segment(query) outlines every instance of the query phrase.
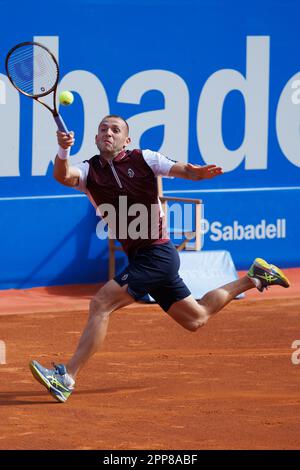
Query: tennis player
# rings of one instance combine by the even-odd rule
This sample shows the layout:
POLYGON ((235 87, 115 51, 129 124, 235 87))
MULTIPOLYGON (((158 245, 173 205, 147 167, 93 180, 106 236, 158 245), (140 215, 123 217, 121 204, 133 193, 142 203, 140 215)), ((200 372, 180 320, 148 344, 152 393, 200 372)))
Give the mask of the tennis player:
MULTIPOLYGON (((74 354, 66 364, 58 364, 52 369, 45 368, 36 361, 31 361, 30 368, 34 376, 50 393, 58 402, 65 402, 74 389, 76 376, 93 354, 101 347, 106 335, 110 314, 116 310, 143 298, 148 292, 169 316, 187 330, 195 332, 234 298, 249 289, 256 288, 261 292, 270 286, 279 285, 285 288, 289 287, 289 281, 279 268, 259 258, 255 259, 246 276, 209 292, 198 302, 192 297, 190 291, 178 274, 179 264, 179 257, 175 247, 169 239, 164 220, 159 209, 157 182, 157 175, 181 178, 196 181, 222 176, 222 169, 215 165, 202 166, 175 162, 157 152, 149 150, 126 150, 130 142, 128 123, 121 117, 116 115, 104 116, 100 123, 95 140, 99 153, 88 160, 74 166, 69 164, 70 149, 74 143, 74 134, 57 132, 59 148, 54 167, 54 177, 61 184, 78 189, 86 194, 95 207, 105 204, 106 212, 111 208, 115 211, 118 220, 124 221, 124 214, 120 214, 121 197, 126 197, 128 207, 142 202, 148 215, 141 221, 143 237, 130 236, 130 229, 124 237, 124 229, 117 223, 114 230, 128 256, 129 264, 123 272, 105 284, 91 300, 88 320, 74 354), (158 208, 154 215, 150 215, 152 206, 158 208)), ((127 227, 129 230, 133 218, 128 215, 127 227)), ((109 214, 103 213, 104 218, 107 217, 109 225, 109 214)))

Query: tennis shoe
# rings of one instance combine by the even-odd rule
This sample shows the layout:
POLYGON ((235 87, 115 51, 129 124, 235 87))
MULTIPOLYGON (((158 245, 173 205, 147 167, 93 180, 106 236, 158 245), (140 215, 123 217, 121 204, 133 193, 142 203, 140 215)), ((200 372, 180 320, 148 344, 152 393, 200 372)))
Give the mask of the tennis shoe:
POLYGON ((56 400, 60 402, 64 402, 68 399, 72 392, 74 388, 75 381, 71 378, 67 372, 66 367, 62 364, 54 365, 54 369, 47 369, 42 366, 38 362, 34 360, 30 362, 29 366, 34 378, 44 386, 46 387, 49 392, 56 400))
POLYGON ((252 281, 260 292, 263 292, 264 289, 268 289, 270 286, 277 285, 287 288, 291 285, 288 279, 280 269, 274 265, 268 263, 264 260, 260 258, 256 258, 248 271, 247 275, 252 281))

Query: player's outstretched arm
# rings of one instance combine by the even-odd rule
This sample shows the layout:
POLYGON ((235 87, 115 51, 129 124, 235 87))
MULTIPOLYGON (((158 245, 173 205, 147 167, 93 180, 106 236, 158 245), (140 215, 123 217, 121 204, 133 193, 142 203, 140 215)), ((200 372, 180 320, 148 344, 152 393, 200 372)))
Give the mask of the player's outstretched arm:
POLYGON ((205 165, 203 166, 190 164, 190 163, 186 164, 178 162, 172 166, 169 172, 169 176, 192 180, 197 181, 205 179, 210 179, 223 174, 222 168, 216 165, 205 165))
POLYGON ((60 148, 59 153, 56 157, 54 167, 54 171, 53 175, 56 180, 60 183, 67 186, 73 187, 78 186, 80 174, 78 169, 69 165, 68 159, 69 153, 69 149, 73 146, 75 141, 73 132, 66 133, 57 131, 57 137, 58 143, 60 148))

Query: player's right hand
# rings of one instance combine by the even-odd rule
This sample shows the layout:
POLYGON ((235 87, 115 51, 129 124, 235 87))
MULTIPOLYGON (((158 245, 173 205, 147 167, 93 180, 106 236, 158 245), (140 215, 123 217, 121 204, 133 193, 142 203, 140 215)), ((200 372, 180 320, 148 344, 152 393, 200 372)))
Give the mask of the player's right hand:
POLYGON ((57 131, 57 139, 59 146, 65 149, 66 149, 74 145, 75 141, 74 134, 73 130, 68 133, 57 131))

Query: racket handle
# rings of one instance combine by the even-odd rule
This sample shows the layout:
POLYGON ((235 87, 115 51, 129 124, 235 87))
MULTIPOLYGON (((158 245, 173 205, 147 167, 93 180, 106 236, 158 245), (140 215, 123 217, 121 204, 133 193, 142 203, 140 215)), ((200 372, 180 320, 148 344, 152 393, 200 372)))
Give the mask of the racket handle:
POLYGON ((67 133, 69 132, 62 118, 59 114, 55 115, 54 114, 54 119, 56 123, 59 130, 59 131, 67 133))

